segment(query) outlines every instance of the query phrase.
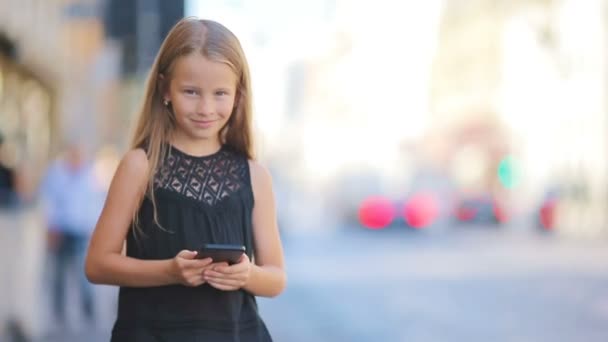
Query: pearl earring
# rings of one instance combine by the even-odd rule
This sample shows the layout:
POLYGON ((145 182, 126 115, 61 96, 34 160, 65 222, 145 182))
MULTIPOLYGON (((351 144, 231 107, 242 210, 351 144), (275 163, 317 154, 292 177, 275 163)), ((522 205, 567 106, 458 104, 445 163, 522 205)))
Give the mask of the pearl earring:
POLYGON ((165 99, 164 98, 164 102, 163 102, 165 106, 168 106, 169 104, 169 100, 165 99))

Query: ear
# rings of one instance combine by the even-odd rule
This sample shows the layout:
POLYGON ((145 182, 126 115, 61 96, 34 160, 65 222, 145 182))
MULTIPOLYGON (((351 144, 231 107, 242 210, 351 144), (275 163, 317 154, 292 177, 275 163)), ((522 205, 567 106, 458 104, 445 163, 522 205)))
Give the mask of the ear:
POLYGON ((162 101, 166 100, 170 101, 169 90, 170 90, 170 86, 169 82, 167 78, 164 74, 160 73, 158 75, 158 90, 162 97, 162 101))
POLYGON ((233 111, 236 111, 239 106, 240 105, 242 101, 243 95, 240 89, 237 88, 233 106, 233 111))

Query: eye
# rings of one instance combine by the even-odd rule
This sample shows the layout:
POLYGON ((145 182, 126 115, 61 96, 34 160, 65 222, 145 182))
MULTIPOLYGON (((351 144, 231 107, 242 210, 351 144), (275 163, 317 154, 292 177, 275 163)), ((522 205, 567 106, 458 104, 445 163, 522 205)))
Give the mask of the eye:
POLYGON ((197 93, 197 91, 193 89, 185 89, 183 92, 187 95, 196 95, 197 93))
POLYGON ((228 95, 228 92, 224 90, 219 90, 215 92, 215 95, 218 96, 223 96, 228 95))

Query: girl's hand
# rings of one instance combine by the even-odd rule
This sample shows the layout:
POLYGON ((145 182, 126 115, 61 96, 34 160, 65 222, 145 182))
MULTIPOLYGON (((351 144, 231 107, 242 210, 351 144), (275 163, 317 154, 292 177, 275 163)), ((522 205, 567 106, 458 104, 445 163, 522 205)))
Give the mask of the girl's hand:
POLYGON ((239 263, 232 265, 222 264, 224 265, 218 264, 214 265, 206 269, 203 273, 205 281, 210 285, 220 290, 229 291, 237 290, 245 286, 250 276, 252 266, 249 259, 244 253, 239 262, 239 263))
POLYGON ((212 260, 210 258, 200 259, 196 259, 197 251, 182 250, 172 259, 170 273, 175 282, 190 287, 194 287, 199 286, 205 283, 205 280, 202 273, 212 264, 212 260))

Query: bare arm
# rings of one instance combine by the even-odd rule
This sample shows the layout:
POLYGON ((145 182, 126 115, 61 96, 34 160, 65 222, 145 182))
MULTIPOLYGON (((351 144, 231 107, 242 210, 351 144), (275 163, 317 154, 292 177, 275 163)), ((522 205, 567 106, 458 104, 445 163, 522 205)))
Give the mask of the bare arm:
POLYGON ((205 280, 212 286, 225 291, 232 291, 242 288, 257 296, 273 297, 279 295, 284 289, 286 285, 286 274, 284 268, 284 258, 277 224, 275 204, 270 175, 266 169, 254 162, 250 162, 251 176, 255 202, 253 213, 253 230, 255 250, 255 264, 250 263, 248 256, 244 254, 239 263, 231 266, 223 265, 216 266, 205 271, 205 280))
POLYGON ((255 295, 270 297, 278 296, 284 289, 286 285, 286 276, 283 251, 278 228, 276 208, 271 176, 267 169, 255 162, 250 162, 251 175, 255 201, 253 212, 253 231, 255 250, 255 264, 251 269, 250 277, 244 288, 255 295))
POLYGON ((190 286, 197 286, 203 283, 202 272, 211 260, 192 260, 195 256, 194 252, 182 251, 174 259, 160 260, 142 260, 126 256, 122 253, 123 245, 135 212, 144 193, 148 178, 147 173, 148 162, 144 150, 139 149, 128 152, 120 163, 112 181, 105 204, 97 224, 90 243, 86 260, 85 272, 88 279, 93 283, 135 287, 149 287, 180 283, 190 286))

